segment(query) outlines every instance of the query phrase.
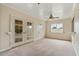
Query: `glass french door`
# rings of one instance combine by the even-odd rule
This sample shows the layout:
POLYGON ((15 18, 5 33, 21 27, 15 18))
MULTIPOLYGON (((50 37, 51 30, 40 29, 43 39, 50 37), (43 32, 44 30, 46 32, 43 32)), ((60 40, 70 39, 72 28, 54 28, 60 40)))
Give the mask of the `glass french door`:
POLYGON ((15 20, 15 43, 22 42, 23 40, 23 34, 22 36, 23 30, 23 21, 21 20, 15 20))
POLYGON ((14 17, 10 18, 12 19, 11 22, 11 28, 10 26, 11 30, 12 35, 11 33, 11 39, 10 40, 11 44, 9 44, 13 47, 23 44, 29 42, 33 40, 33 23, 31 22, 29 22, 25 20, 20 20, 23 19, 22 17, 21 19, 14 17))
POLYGON ((27 35, 27 40, 33 39, 33 26, 32 22, 28 22, 25 24, 27 24, 26 28, 27 27, 26 29, 27 35))
POLYGON ((12 17, 11 22, 11 34, 12 32, 10 42, 11 42, 11 46, 14 47, 22 44, 24 40, 23 37, 23 33, 24 29, 23 31, 24 25, 23 21, 24 23, 24 21, 20 19, 15 18, 17 17, 12 17))

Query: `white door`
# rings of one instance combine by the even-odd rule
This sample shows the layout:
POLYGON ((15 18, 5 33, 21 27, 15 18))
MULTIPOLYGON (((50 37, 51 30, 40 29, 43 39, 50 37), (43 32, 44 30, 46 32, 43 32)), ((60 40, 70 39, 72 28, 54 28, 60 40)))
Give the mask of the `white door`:
MULTIPOLYGON (((9 17, 6 16, 6 17, 2 17, 3 19, 2 18, 0 25, 1 23, 1 29, 0 27, 1 31, 1 35, 0 46, 1 44, 0 49, 3 50, 8 49, 10 45, 9 40, 10 35, 9 35, 8 31, 9 33, 9 20, 7 18, 9 17)), ((3 15, 5 16, 5 15, 7 14, 3 15)))
POLYGON ((15 17, 16 16, 11 16, 11 27, 10 25, 11 29, 10 28, 11 32, 11 38, 10 36, 11 40, 10 43, 11 41, 11 46, 14 47, 25 43, 29 42, 33 40, 33 23, 31 28, 30 26, 31 32, 31 36, 28 36, 28 33, 30 33, 28 30, 27 22, 29 22, 23 18, 15 17), (30 39, 27 38, 30 37, 30 39))
POLYGON ((14 47, 20 45, 24 43, 24 19, 22 18, 17 17, 13 16, 11 16, 11 27, 10 25, 11 29, 10 28, 11 32, 11 37, 10 37, 11 39, 10 43, 11 41, 11 46, 14 47))
POLYGON ((37 34, 37 39, 39 39, 43 38, 43 29, 44 31, 43 26, 42 24, 37 24, 36 29, 36 34, 37 32, 36 36, 37 34))

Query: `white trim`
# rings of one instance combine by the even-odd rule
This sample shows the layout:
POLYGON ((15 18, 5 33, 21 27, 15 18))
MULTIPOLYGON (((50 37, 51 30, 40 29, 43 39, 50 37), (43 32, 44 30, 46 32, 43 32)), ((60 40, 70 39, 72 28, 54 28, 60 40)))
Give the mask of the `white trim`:
POLYGON ((16 44, 16 42, 13 46, 12 44, 12 48, 15 47, 22 45, 26 43, 32 42, 34 40, 28 40, 30 41, 21 42, 20 44, 16 44))
POLYGON ((3 52, 16 47, 20 46, 27 43, 28 45, 28 43, 34 41, 32 40, 27 42, 23 42, 20 44, 15 46, 15 45, 12 46, 5 49, 0 50, 0 52, 3 52))
POLYGON ((8 48, 0 50, 0 52, 3 52, 12 48, 13 47, 8 47, 8 48))

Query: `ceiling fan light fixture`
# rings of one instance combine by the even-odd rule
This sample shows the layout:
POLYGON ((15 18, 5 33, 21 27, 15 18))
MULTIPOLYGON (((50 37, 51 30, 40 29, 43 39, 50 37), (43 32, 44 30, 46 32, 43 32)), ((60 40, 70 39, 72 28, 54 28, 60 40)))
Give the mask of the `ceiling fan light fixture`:
POLYGON ((52 19, 53 18, 52 14, 50 14, 49 19, 52 19))
POLYGON ((39 7, 40 4, 41 3, 37 3, 39 7))
POLYGON ((51 22, 53 18, 53 20, 58 20, 59 17, 53 17, 52 13, 51 15, 50 13, 49 19, 51 22))

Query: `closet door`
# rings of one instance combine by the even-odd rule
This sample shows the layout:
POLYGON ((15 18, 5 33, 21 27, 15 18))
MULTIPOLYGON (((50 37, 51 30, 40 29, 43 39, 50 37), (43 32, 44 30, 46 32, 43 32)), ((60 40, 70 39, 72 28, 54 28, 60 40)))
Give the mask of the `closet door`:
POLYGON ((6 14, 2 14, 2 19, 0 19, 1 20, 0 25, 1 23, 0 31, 1 29, 0 35, 1 33, 0 38, 1 38, 0 43, 0 48, 1 50, 5 50, 9 48, 10 44, 9 39, 10 36, 9 31, 9 19, 8 21, 9 16, 6 14))

